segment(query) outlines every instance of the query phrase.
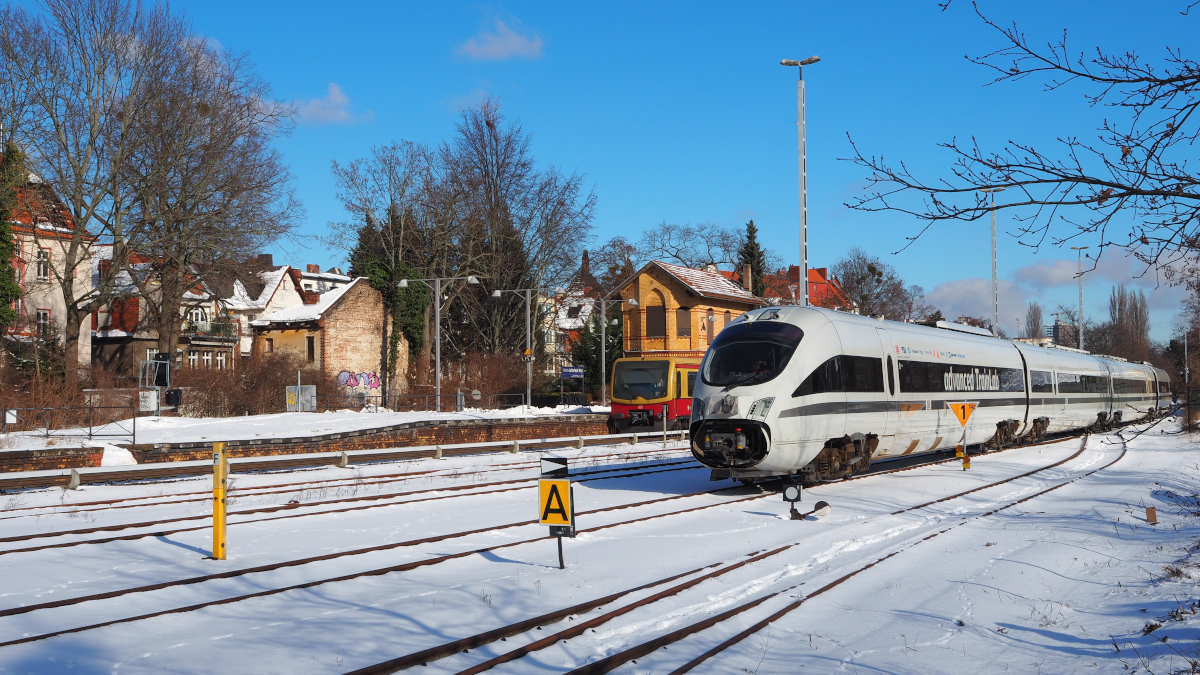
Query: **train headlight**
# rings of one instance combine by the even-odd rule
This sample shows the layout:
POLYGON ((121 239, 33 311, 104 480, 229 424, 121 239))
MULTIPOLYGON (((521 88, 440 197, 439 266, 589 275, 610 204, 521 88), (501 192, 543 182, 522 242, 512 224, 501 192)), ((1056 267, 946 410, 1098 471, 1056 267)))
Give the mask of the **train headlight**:
POLYGON ((756 401, 749 408, 748 416, 753 419, 763 419, 767 416, 776 397, 767 397, 756 401))

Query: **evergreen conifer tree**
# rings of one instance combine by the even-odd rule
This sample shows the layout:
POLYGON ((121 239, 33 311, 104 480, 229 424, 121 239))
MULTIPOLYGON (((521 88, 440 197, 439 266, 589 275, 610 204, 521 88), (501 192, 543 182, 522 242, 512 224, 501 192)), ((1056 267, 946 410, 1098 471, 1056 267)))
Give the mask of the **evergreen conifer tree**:
POLYGON ((16 188, 27 182, 22 153, 11 141, 5 146, 0 157, 0 335, 15 324, 19 317, 13 305, 20 298, 21 290, 16 277, 16 271, 13 265, 16 249, 15 239, 11 230, 11 223, 16 202, 16 188))
POLYGON ((766 291, 764 276, 767 272, 766 267, 766 256, 757 238, 758 230, 752 219, 746 224, 746 237, 738 251, 738 266, 736 271, 741 274, 747 264, 751 266, 752 282, 751 286, 752 292, 755 296, 762 297, 766 291))

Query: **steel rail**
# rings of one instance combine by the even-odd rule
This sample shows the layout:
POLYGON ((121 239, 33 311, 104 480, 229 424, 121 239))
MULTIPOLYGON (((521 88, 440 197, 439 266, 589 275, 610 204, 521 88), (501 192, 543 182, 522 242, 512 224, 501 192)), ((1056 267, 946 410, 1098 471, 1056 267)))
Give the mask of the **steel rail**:
MULTIPOLYGON (((979 519, 988 517, 1066 486, 1112 466, 1124 457, 1128 449, 1124 439, 1118 434, 1122 448, 1116 458, 1104 465, 1046 489, 1034 493, 983 513, 969 517, 893 551, 834 580, 811 593, 788 604, 782 608, 673 671, 670 675, 681 675, 685 673, 796 609, 809 599, 822 594, 893 557, 964 525, 979 519)), ((569 675, 592 675, 609 672, 619 666, 671 644, 760 605, 766 601, 798 589, 798 584, 763 596, 661 636, 579 668, 569 671, 569 675)))
MULTIPOLYGON (((725 565, 714 571, 690 580, 561 631, 461 671, 457 675, 474 675, 573 637, 636 609, 675 595, 706 580, 718 577, 744 566, 782 553, 807 542, 801 540, 768 551, 751 553, 747 559, 731 564, 720 562, 684 574, 684 576, 703 570, 725 565)), ((573 611, 560 610, 473 636, 441 645, 353 671, 348 675, 383 675, 446 656, 559 621, 566 616, 590 610, 636 591, 670 582, 681 577, 676 575, 593 601, 584 609, 573 611)), ((1086 445, 1086 437, 1076 452, 1065 458, 1034 470, 889 514, 894 515, 923 508, 1006 483, 1059 466, 1078 457, 1086 445)), ((886 473, 910 470, 916 466, 890 470, 886 473)))

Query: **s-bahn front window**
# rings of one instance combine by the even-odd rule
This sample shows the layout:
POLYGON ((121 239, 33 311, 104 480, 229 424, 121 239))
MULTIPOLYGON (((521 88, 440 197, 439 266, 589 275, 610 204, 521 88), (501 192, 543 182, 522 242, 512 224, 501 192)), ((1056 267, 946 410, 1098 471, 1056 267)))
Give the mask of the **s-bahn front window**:
POLYGON ((647 400, 659 399, 668 397, 670 361, 623 361, 616 364, 614 370, 614 380, 612 396, 622 400, 631 400, 639 398, 647 400))
POLYGON ((733 324, 723 329, 717 336, 709 350, 702 366, 702 379, 707 385, 731 388, 737 386, 746 386, 770 381, 784 370, 803 336, 802 330, 795 325, 774 321, 753 321, 733 324))

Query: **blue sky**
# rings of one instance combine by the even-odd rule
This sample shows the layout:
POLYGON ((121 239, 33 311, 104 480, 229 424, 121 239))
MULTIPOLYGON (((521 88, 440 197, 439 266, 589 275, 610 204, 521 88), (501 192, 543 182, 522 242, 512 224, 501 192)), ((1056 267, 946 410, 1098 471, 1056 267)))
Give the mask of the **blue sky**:
MULTIPOLYGON (((1045 94, 1036 81, 985 87, 989 73, 963 59, 1001 45, 964 0, 942 12, 936 2, 790 3, 649 3, 435 3, 194 0, 174 3, 191 17, 198 32, 237 52, 247 52, 280 99, 297 102, 302 112, 298 127, 278 143, 291 166, 308 215, 298 240, 274 251, 279 261, 340 265, 345 255, 316 243, 329 221, 343 219, 328 167, 365 155, 371 146, 402 139, 431 144, 450 138, 460 108, 490 94, 501 98, 507 116, 522 123, 541 162, 584 173, 598 195, 594 245, 618 233, 636 239, 641 230, 664 220, 740 225, 753 216, 767 244, 793 265, 798 261, 795 69, 780 67, 779 59, 820 55, 822 62, 806 69, 811 265, 827 266, 856 244, 884 258, 949 314, 990 315, 990 268, 988 223, 939 225, 902 253, 893 255, 921 225, 909 216, 852 212, 842 205, 864 187, 864 171, 838 158, 850 155, 847 133, 863 148, 936 176, 946 171, 950 159, 935 143, 969 135, 995 147, 1010 137, 1048 147, 1059 134, 1090 136, 1106 111, 1088 108, 1078 87, 1045 94)), ((1053 39, 1066 27, 1076 48, 1132 49, 1157 59, 1169 44, 1194 53, 1197 16, 1180 16, 1185 3, 1050 3, 981 1, 982 11, 1000 22, 1017 21, 1037 44, 1053 39)), ((1075 302, 1074 253, 1049 247, 1036 250, 1016 244, 1008 216, 1000 216, 1001 323, 1012 332, 1029 299, 1048 307, 1075 302)), ((1109 289, 1117 280, 1142 286, 1151 296, 1154 337, 1165 338, 1174 323, 1182 292, 1134 277, 1137 266, 1114 255, 1085 279, 1085 314, 1103 319, 1109 289)))

